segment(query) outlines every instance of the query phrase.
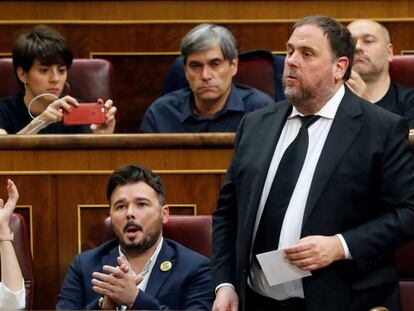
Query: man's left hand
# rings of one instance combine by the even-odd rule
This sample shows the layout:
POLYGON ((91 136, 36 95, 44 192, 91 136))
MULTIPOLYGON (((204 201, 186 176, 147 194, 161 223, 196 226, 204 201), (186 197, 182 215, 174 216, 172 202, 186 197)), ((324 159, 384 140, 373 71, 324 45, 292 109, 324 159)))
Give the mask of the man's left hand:
MULTIPOLYGON (((92 124, 90 127, 94 134, 111 134, 114 132, 116 123, 115 116, 116 112, 116 108, 113 104, 112 100, 108 100, 104 103, 105 115, 105 123, 101 124, 92 124)), ((103 100, 102 99, 98 99, 98 103, 103 104, 103 100)))
POLYGON ((105 265, 102 270, 108 274, 96 272, 93 273, 92 286, 93 284, 92 290, 100 295, 106 296, 117 303, 131 307, 135 301, 138 294, 138 290, 137 285, 142 281, 142 277, 136 276, 135 277, 116 267, 105 265))
POLYGON ((370 101, 369 95, 367 92, 367 87, 366 83, 361 77, 354 69, 353 71, 352 69, 350 78, 346 81, 346 85, 357 95, 369 101, 370 101))
POLYGON ((338 260, 345 259, 345 254, 341 242, 337 236, 309 236, 304 238, 303 238, 296 244, 286 249, 285 250, 285 257, 294 265, 303 270, 311 271, 325 267, 338 260))

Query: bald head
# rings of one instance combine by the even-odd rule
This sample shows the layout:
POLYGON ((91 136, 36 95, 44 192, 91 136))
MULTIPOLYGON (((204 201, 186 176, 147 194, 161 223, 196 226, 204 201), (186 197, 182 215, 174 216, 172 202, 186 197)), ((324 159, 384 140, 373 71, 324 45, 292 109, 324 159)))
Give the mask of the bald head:
POLYGON ((388 75, 389 63, 392 59, 393 53, 393 47, 390 41, 389 31, 382 25, 372 20, 361 19, 351 22, 347 27, 356 41, 356 50, 353 68, 361 77, 366 82, 374 82, 380 78, 388 75))
POLYGON ((360 19, 354 21, 349 24, 348 24, 347 28, 351 31, 351 34, 354 30, 354 32, 358 31, 363 33, 365 29, 366 34, 376 33, 380 39, 381 38, 385 43, 389 43, 391 42, 389 33, 387 29, 381 24, 375 21, 366 19, 360 19))

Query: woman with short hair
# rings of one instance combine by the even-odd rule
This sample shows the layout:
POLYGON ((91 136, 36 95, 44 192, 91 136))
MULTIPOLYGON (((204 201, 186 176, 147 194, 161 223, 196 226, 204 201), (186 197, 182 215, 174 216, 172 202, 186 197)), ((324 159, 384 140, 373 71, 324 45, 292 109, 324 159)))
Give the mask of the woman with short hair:
POLYGON ((61 122, 65 111, 70 112, 73 107, 79 106, 77 100, 70 96, 61 97, 67 87, 67 74, 73 59, 73 55, 65 38, 51 27, 41 25, 33 28, 31 32, 23 34, 15 41, 12 50, 13 64, 17 79, 22 92, 0 99, 0 134, 27 134, 48 133, 52 134, 67 133, 113 133, 115 126, 115 115, 116 109, 113 105, 112 100, 108 100, 104 103, 102 99, 98 99, 105 109, 105 122, 101 124, 83 125, 66 125, 61 122))

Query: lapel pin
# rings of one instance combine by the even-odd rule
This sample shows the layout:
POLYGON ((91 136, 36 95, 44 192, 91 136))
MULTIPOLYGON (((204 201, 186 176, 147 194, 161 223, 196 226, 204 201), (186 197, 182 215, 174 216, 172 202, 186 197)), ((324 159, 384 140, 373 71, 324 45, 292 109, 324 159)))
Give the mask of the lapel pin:
POLYGON ((169 271, 171 269, 172 265, 171 261, 165 261, 161 263, 160 266, 160 270, 164 272, 169 271))

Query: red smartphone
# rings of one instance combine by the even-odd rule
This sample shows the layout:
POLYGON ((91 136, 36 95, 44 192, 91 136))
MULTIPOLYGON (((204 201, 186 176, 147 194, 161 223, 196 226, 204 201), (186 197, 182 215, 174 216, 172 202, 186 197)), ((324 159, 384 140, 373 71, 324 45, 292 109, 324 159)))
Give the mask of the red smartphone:
POLYGON ((105 121, 105 111, 103 105, 96 103, 80 103, 78 107, 72 106, 70 112, 64 111, 63 118, 63 123, 66 125, 75 125, 98 124, 103 124, 105 121))

